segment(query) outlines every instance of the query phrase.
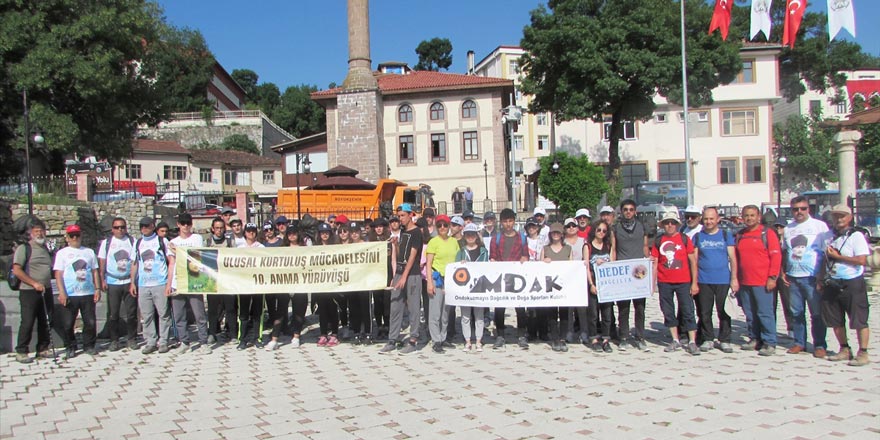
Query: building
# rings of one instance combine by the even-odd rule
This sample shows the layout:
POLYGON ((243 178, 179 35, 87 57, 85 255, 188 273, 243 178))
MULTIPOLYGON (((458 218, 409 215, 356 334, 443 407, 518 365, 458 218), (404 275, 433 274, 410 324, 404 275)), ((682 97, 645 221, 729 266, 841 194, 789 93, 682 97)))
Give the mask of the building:
MULTIPOLYGON (((690 110, 689 126, 695 203, 699 205, 718 204, 724 205, 758 203, 775 199, 773 178, 774 164, 772 134, 773 104, 780 99, 777 57, 780 47, 775 45, 746 43, 741 51, 743 69, 733 83, 717 87, 713 92, 714 104, 690 110)), ((646 121, 626 121, 624 127, 624 138, 620 142, 621 172, 625 195, 632 195, 640 181, 685 180, 683 109, 660 96, 654 98, 657 107, 652 118, 646 121)), ((537 171, 537 159, 558 151, 587 154, 593 163, 604 165, 608 162, 608 130, 610 119, 602 123, 579 120, 553 125, 552 114, 540 113, 536 114, 526 113, 515 135, 514 144, 525 175, 530 175, 537 171)), ((500 46, 474 66, 473 73, 479 76, 499 76, 512 79, 519 85, 519 59, 524 53, 523 49, 513 46, 500 46)), ((536 195, 536 187, 522 183, 521 191, 527 195, 527 209, 536 204, 552 208, 552 203, 536 195)), ((515 104, 527 108, 531 99, 517 91, 515 104)))
POLYGON ((238 111, 243 110, 247 96, 244 90, 218 62, 215 62, 212 71, 213 75, 207 89, 207 96, 210 101, 214 103, 214 109, 218 111, 238 111))
POLYGON ((846 83, 841 92, 839 97, 832 88, 822 92, 817 92, 808 88, 805 93, 793 101, 781 100, 774 105, 774 123, 784 123, 791 115, 808 115, 821 109, 821 114, 824 119, 842 120, 851 113, 866 109, 880 106, 880 69, 859 69, 852 71, 840 72, 847 77, 846 83))

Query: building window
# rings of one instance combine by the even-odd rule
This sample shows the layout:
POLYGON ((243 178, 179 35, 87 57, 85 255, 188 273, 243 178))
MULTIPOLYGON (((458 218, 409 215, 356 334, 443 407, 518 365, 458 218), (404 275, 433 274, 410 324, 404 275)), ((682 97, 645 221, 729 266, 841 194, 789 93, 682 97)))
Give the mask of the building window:
POLYGON ((524 143, 523 142, 523 136, 521 135, 514 135, 514 146, 516 150, 523 150, 524 143))
POLYGON ((399 136, 399 163, 404 164, 409 164, 414 163, 415 159, 414 148, 413 136, 399 136))
POLYGON ((199 170, 200 182, 205 183, 210 183, 212 180, 212 170, 209 168, 199 168, 199 170))
POLYGON ((621 172, 622 186, 625 188, 635 188, 641 181, 648 181, 648 177, 647 164, 642 163, 640 164, 621 164, 621 172))
POLYGON ((443 104, 439 103, 440 102, 436 102, 430 105, 430 120, 445 120, 445 110, 443 104))
POLYGON ((809 103, 809 109, 810 115, 821 115, 822 105, 820 100, 810 100, 809 103))
MULTIPOLYGON (((690 123, 705 122, 709 122, 709 111, 690 111, 689 114, 691 115, 688 121, 690 123)), ((678 112, 678 118, 680 122, 684 123, 684 112, 678 112)))
POLYGON ((653 118, 655 123, 666 123, 667 121, 667 114, 665 113, 658 113, 653 116, 653 118))
POLYGON ((128 164, 124 166, 124 174, 126 179, 141 179, 141 164, 128 164))
POLYGON ((765 181, 764 172, 764 158, 751 158, 745 160, 745 169, 746 183, 760 183, 765 181))
POLYGON ((539 126, 546 126, 547 124, 547 113, 539 113, 537 114, 536 115, 536 124, 539 126))
POLYGON ((508 67, 509 72, 507 73, 510 75, 519 75, 520 73, 518 59, 511 59, 513 60, 509 60, 508 67))
POLYGON ((447 154, 445 138, 445 134, 431 134, 431 162, 445 162, 447 159, 447 154))
POLYGON ((225 185, 240 186, 250 186, 250 171, 241 169, 224 169, 223 172, 225 185))
POLYGON ((479 148, 477 132, 473 131, 469 132, 463 132, 463 160, 475 160, 479 159, 479 148))
MULTIPOLYGON (((621 140, 636 140, 637 138, 635 122, 631 121, 622 121, 621 126, 623 132, 619 138, 621 140)), ((610 117, 606 117, 604 121, 604 125, 603 129, 604 135, 603 139, 606 141, 610 141, 611 133, 611 126, 612 122, 610 117)))
POLYGON ((663 181, 670 180, 686 180, 686 175, 685 162, 663 162, 658 164, 659 180, 663 181))
POLYGON ((411 105, 404 104, 399 107, 398 112, 398 121, 402 123, 412 122, 413 115, 413 111, 411 105))
POLYGON ((755 75, 754 77, 755 60, 742 60, 742 71, 739 73, 733 83, 754 83, 755 75))
POLYGON ((726 136, 757 135, 756 118, 757 111, 754 109, 747 110, 726 110, 722 111, 722 135, 726 136))
POLYGON ((721 159, 719 162, 719 184, 733 184, 738 183, 737 171, 738 167, 738 159, 721 159))
POLYGON ((275 183, 275 174, 273 170, 263 170, 262 173, 262 181, 264 185, 274 185, 275 183))
POLYGON ((544 150, 548 150, 549 148, 549 136, 545 135, 539 135, 538 138, 538 150, 542 151, 544 150))
POLYGON ((473 100, 468 100, 463 103, 462 108, 462 119, 471 119, 476 118, 477 114, 477 107, 473 100))
POLYGON ((163 169, 164 173, 164 180, 186 180, 187 171, 187 167, 183 166, 175 166, 165 165, 163 169))
POLYGON ((836 104, 836 113, 839 114, 846 114, 848 106, 847 105, 846 99, 842 100, 836 104))

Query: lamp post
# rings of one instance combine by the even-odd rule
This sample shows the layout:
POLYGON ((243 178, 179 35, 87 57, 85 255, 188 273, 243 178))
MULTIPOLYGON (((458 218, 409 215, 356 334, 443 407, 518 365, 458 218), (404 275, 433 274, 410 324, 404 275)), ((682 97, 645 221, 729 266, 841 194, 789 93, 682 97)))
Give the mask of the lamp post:
POLYGON ((296 152, 296 173, 297 195, 297 218, 300 219, 302 218, 301 211, 301 195, 300 178, 299 180, 300 172, 300 166, 302 166, 304 173, 310 173, 310 167, 311 163, 308 157, 308 153, 302 154, 296 152))
POLYGON ((513 104, 503 109, 503 115, 502 122, 507 124, 510 146, 511 186, 511 198, 512 208, 515 213, 517 212, 517 192, 515 163, 516 161, 514 134, 516 127, 522 118, 522 109, 513 104))
POLYGON ((391 170, 390 165, 386 164, 386 171, 387 177, 390 177, 391 175, 391 170))
MULTIPOLYGON (((31 136, 29 124, 29 111, 27 97, 27 91, 23 90, 23 108, 25 143, 27 191, 28 205, 28 212, 29 216, 33 216, 33 197, 32 180, 30 158, 30 146, 31 136)), ((43 136, 38 132, 36 132, 33 137, 33 141, 37 144, 42 144, 44 140, 43 136)))
POLYGON ((787 161, 787 158, 784 156, 779 156, 777 160, 776 173, 777 197, 777 216, 780 216, 781 208, 781 203, 782 169, 787 161))
POLYGON ((489 198, 488 185, 488 167, 487 160, 484 160, 483 169, 484 167, 484 172, 485 192, 485 198, 487 199, 489 198))

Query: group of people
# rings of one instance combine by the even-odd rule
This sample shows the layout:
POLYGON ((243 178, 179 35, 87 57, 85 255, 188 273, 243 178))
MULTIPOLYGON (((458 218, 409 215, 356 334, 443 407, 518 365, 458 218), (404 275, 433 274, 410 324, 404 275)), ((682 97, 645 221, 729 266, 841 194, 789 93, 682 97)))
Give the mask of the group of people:
POLYGON ((511 209, 484 213, 482 226, 473 223, 473 211, 451 218, 427 208, 418 217, 409 203, 400 204, 394 216, 359 222, 338 214, 308 229, 304 220, 291 222, 283 215, 261 226, 243 222, 228 208, 212 221, 207 237, 194 233, 192 217, 184 212, 177 217, 178 235, 171 240, 157 233, 153 218, 141 218, 139 239, 131 237, 124 218, 113 219, 111 235, 94 250, 82 246, 79 225, 66 227, 66 246, 53 254, 45 245, 45 227, 38 219, 31 220, 29 241, 15 249, 13 271, 22 282, 20 292, 22 319, 16 351, 19 362, 32 362, 29 351, 33 326, 37 323, 37 357, 51 357, 49 323, 54 302, 51 282, 54 277, 62 310, 65 357, 78 354, 73 325, 78 314, 83 322, 82 347, 87 354, 97 353, 95 304, 107 295, 110 350, 137 349, 138 322, 144 335, 143 354, 168 352, 176 342, 178 353, 200 350, 209 353, 216 344, 232 341, 240 351, 253 347, 276 350, 286 334, 292 347, 301 347, 308 309, 318 315, 318 346, 332 347, 347 339, 358 345, 387 340, 378 353, 415 353, 424 337, 437 354, 454 347, 456 312, 460 313, 464 351, 482 351, 488 327, 494 322, 493 349, 504 348, 508 336, 504 308, 457 307, 445 304, 445 266, 454 262, 507 261, 583 261, 587 268, 586 307, 516 307, 515 345, 528 350, 530 343, 547 342, 554 351, 564 352, 577 341, 600 353, 631 349, 649 350, 645 338, 645 298, 613 302, 599 302, 594 269, 609 261, 650 258, 661 310, 671 338, 665 352, 683 350, 693 355, 715 349, 732 353, 731 318, 724 310, 727 297, 734 297, 745 314, 749 340, 740 347, 765 356, 776 354, 776 304, 781 297, 794 342, 786 351, 794 355, 808 350, 805 311, 809 309, 814 356, 857 366, 868 364, 868 306, 864 270, 869 249, 865 235, 851 227, 852 215, 844 204, 832 208, 833 228, 810 216, 806 199, 796 196, 791 202, 794 219, 786 225, 763 226, 759 209, 753 204, 742 209, 745 228, 735 233, 720 228, 717 208, 686 208, 684 225, 677 211, 668 211, 659 219, 660 231, 649 231, 636 216, 636 202, 624 199, 618 210, 603 206, 595 223, 585 207, 560 223, 546 224, 546 211, 537 207, 520 232, 516 227, 516 215, 511 209), (303 293, 220 295, 178 294, 174 272, 176 247, 258 247, 342 245, 367 241, 388 243, 388 289, 366 292, 341 292, 311 295, 303 293), (831 327, 841 347, 835 355, 827 353, 826 328, 831 327), (193 314, 198 342, 190 340, 187 322, 187 307, 193 314), (858 338, 858 352, 848 346, 846 319, 858 338), (718 334, 713 324, 713 306, 718 318, 718 334), (264 337, 264 321, 272 330, 264 337))

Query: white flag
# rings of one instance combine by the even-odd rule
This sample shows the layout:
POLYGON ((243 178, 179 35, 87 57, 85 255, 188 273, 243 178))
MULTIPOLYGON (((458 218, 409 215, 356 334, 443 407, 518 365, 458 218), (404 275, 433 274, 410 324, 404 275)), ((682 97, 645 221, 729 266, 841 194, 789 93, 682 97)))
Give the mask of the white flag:
POLYGON ((751 34, 750 39, 754 39, 757 33, 763 31, 766 37, 769 41, 771 29, 771 24, 770 11, 772 0, 752 0, 751 11, 751 34))
POLYGON ((833 40, 842 28, 848 30, 851 35, 855 38, 855 26, 853 0, 828 0, 828 15, 829 39, 833 40))

